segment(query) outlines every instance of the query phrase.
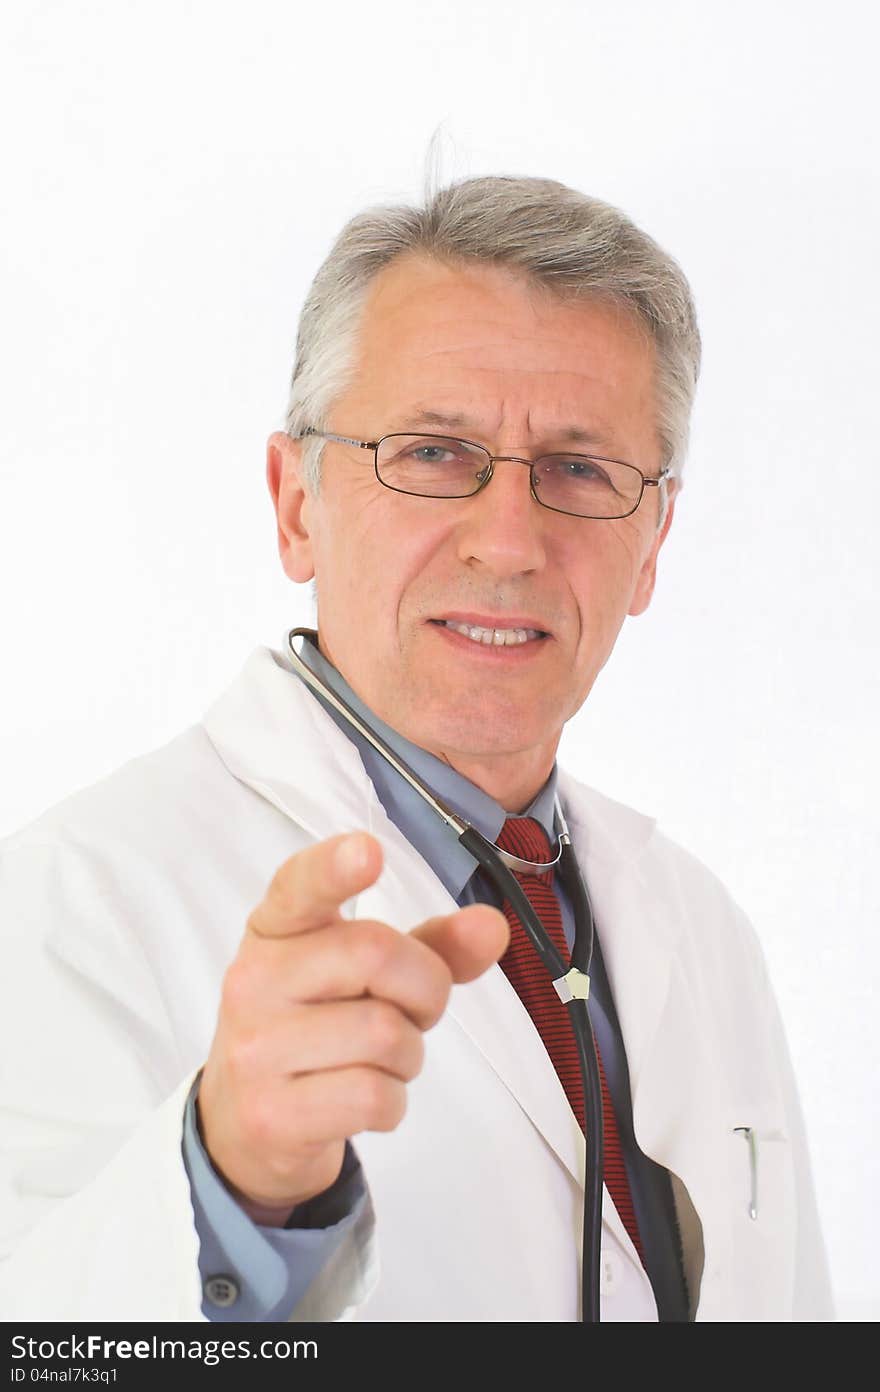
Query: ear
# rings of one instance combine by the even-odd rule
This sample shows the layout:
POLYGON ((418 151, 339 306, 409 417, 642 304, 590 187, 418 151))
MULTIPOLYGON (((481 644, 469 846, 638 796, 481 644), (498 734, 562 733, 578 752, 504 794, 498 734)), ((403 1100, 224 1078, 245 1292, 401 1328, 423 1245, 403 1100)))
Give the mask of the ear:
POLYGON ((645 612, 652 598, 656 577, 656 568, 659 551, 668 533, 672 522, 679 482, 674 478, 667 481, 667 509, 662 527, 658 529, 653 539, 650 550, 640 570, 628 611, 629 615, 635 616, 645 612))
POLYGON ((314 495, 307 489, 303 479, 302 444, 283 432, 274 432, 267 441, 267 482, 276 515, 279 554, 286 574, 294 581, 303 583, 313 578, 315 573, 311 535, 312 510, 315 503, 314 495))

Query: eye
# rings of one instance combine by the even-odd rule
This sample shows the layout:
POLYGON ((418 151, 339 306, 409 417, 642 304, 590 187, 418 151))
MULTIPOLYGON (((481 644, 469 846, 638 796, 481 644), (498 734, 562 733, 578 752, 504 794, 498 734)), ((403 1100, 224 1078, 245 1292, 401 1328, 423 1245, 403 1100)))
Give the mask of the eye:
POLYGON ((585 456, 548 456, 539 462, 543 473, 566 481, 599 484, 610 484, 609 474, 597 461, 585 456))
POLYGON ((563 470, 572 477, 586 480, 607 479, 607 475, 590 459, 579 457, 561 460, 563 470))
POLYGON ((405 451, 406 457, 418 463, 429 464, 447 463, 459 456, 445 444, 424 444, 414 445, 405 451))

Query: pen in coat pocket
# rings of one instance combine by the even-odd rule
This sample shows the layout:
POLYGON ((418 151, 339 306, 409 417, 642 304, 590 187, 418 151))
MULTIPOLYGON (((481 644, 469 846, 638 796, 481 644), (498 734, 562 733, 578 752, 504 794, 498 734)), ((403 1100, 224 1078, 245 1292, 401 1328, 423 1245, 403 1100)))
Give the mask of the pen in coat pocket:
POLYGON ((758 1159, 757 1146, 757 1136, 754 1128, 746 1126, 733 1128, 736 1133, 743 1135, 749 1147, 750 1180, 751 1188, 748 1212, 751 1219, 756 1220, 758 1215, 757 1170, 758 1159))

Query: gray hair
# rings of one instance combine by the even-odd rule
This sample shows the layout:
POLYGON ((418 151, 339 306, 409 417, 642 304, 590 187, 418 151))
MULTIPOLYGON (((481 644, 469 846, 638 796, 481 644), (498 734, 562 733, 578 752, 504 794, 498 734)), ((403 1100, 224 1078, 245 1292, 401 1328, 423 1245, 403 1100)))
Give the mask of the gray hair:
MULTIPOLYGON (((329 411, 352 377, 361 315, 373 278, 399 256, 413 252, 447 263, 480 262, 507 267, 564 298, 604 297, 629 307, 649 333, 656 347, 658 428, 665 466, 680 477, 687 449, 689 419, 700 365, 700 339, 690 287, 678 264, 620 210, 551 180, 526 177, 479 177, 456 182, 428 194, 424 207, 380 206, 359 213, 345 226, 313 281, 301 314, 286 420, 286 431, 296 438, 306 428, 327 429, 329 411)), ((317 492, 323 441, 313 439, 305 444, 305 474, 308 485, 317 492)))

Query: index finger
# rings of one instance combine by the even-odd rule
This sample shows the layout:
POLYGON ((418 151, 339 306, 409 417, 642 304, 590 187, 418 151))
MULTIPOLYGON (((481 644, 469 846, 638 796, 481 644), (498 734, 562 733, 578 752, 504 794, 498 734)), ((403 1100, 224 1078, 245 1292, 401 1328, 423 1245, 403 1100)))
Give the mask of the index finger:
POLYGON ((375 838, 363 832, 338 835, 304 848, 282 864, 274 876, 261 903, 249 916, 247 929, 259 938, 280 938, 299 935, 339 921, 341 904, 374 883, 381 872, 383 860, 381 846, 375 838))

